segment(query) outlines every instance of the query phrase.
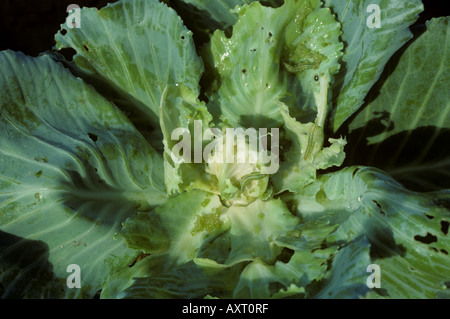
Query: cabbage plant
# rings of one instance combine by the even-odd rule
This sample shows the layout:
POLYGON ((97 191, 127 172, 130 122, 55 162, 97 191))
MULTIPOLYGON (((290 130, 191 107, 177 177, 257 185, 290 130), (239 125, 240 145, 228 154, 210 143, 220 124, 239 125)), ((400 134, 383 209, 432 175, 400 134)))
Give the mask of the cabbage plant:
POLYGON ((432 298, 450 297, 450 213, 449 98, 448 17, 434 18, 413 33, 410 28, 423 10, 422 1, 354 0, 228 0, 200 1, 120 0, 101 9, 85 8, 78 11, 80 24, 72 23, 74 9, 55 36, 55 48, 34 57, 10 50, 0 51, 0 295, 4 298, 432 298), (225 139, 227 129, 236 133, 225 139))

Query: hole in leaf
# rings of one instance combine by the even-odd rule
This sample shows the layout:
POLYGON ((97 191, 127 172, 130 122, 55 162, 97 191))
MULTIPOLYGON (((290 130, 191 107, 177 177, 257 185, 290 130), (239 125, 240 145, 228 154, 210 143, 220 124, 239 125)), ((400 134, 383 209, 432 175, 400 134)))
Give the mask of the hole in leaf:
POLYGON ((146 257, 150 255, 151 254, 148 254, 141 252, 137 257, 128 267, 132 268, 130 267, 132 267, 138 262, 146 257))
POLYGON ((437 242, 437 237, 427 232, 426 236, 424 236, 416 235, 414 238, 415 240, 425 244, 430 244, 434 242, 437 242))
POLYGON ((67 61, 71 61, 73 60, 73 56, 76 54, 76 50, 75 50, 72 48, 63 48, 58 51, 67 61))
POLYGON ((82 46, 84 47, 83 48, 87 51, 89 51, 89 49, 86 44, 82 46))
POLYGON ((66 35, 67 34, 67 30, 66 29, 62 29, 61 32, 62 35, 66 35))
POLYGON ((279 256, 278 255, 278 260, 284 263, 288 263, 289 262, 291 258, 294 253, 294 250, 284 247, 279 256))
POLYGON ((272 37, 273 35, 270 31, 269 33, 269 37, 272 37))
POLYGON ((426 217, 431 220, 432 218, 433 220, 434 216, 426 214, 425 215, 426 217))
POLYGON ((442 198, 436 198, 438 199, 433 199, 433 202, 438 206, 440 206, 447 209, 450 209, 450 200, 442 198))
POLYGON ((448 255, 448 254, 447 250, 443 249, 440 249, 440 252, 446 254, 444 255, 448 255))
POLYGON ((283 289, 286 289, 286 287, 282 284, 278 282, 270 282, 268 286, 270 295, 272 295, 278 292, 283 289))
POLYGON ((383 215, 385 215, 385 212, 383 212, 381 205, 375 200, 372 201, 377 205, 378 209, 379 207, 379 212, 383 215))
POLYGON ((181 36, 181 39, 184 40, 185 40, 185 36, 181 36))
POLYGON ((89 138, 94 142, 97 142, 98 141, 98 137, 97 135, 92 133, 88 133, 89 138))
POLYGON ((94 299, 100 299, 101 294, 102 290, 101 288, 100 290, 98 290, 93 298, 94 299))
POLYGON ((385 288, 372 288, 375 293, 383 297, 390 297, 389 293, 388 292, 385 288))
POLYGON ((297 213, 298 202, 296 200, 292 199, 286 201, 286 205, 289 211, 294 215, 298 214, 297 213))
MULTIPOLYGON (((370 233, 368 237, 369 241, 371 245, 370 252, 370 256, 373 260, 380 259, 388 258, 394 256, 405 256, 406 252, 406 248, 401 244, 396 243, 393 232, 389 228, 379 227, 381 228, 375 227, 370 233)), ((369 228, 369 224, 365 227, 369 228)))
POLYGON ((242 69, 241 73, 242 72, 244 74, 246 74, 246 69, 242 69))
POLYGON ((449 228, 450 224, 450 223, 444 220, 442 220, 441 223, 441 230, 444 235, 447 235, 448 233, 449 228))

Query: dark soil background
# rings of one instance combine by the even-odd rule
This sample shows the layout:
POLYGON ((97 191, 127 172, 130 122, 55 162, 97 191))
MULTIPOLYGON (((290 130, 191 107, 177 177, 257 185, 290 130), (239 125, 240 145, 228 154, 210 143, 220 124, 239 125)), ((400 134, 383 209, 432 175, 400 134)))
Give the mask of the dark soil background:
MULTIPOLYGON (((59 29, 61 24, 64 23, 67 15, 66 10, 68 5, 72 4, 76 4, 83 8, 84 6, 100 8, 118 0, 41 0, 37 1, 33 0, 0 0, 0 50, 10 49, 16 51, 20 51, 32 56, 36 56, 41 52, 52 49, 54 42, 54 35, 59 29)), ((421 24, 433 17, 445 16, 450 14, 445 1, 435 0, 423 0, 425 10, 419 18, 416 24, 421 24)))
POLYGON ((81 7, 95 7, 100 8, 105 6, 109 3, 116 2, 117 0, 37 0, 0 0, 0 50, 10 49, 16 51, 21 51, 26 54, 36 56, 40 53, 52 49, 55 43, 54 36, 60 28, 60 25, 64 23, 68 14, 66 11, 69 4, 76 4, 81 7))

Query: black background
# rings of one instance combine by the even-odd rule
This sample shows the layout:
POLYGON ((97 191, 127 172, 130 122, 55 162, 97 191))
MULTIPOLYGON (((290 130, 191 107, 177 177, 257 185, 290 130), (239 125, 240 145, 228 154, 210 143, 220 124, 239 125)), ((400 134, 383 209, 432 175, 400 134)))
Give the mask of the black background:
MULTIPOLYGON (((64 23, 67 15, 66 11, 68 4, 76 4, 83 8, 84 6, 102 8, 115 0, 41 0, 37 1, 33 0, 0 0, 0 50, 10 49, 16 51, 21 51, 26 54, 36 56, 41 52, 52 49, 54 43, 54 35, 60 29, 60 25, 64 23)), ((449 15, 448 10, 446 5, 447 1, 435 0, 423 0, 425 10, 420 16, 416 24, 421 24, 433 17, 445 16, 449 15)))

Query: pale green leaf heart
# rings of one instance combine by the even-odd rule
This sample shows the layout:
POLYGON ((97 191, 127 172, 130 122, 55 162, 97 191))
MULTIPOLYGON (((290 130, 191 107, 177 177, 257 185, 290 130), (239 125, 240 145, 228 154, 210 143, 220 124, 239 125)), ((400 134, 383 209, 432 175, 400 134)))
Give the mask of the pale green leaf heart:
POLYGON ((449 137, 450 129, 450 100, 448 92, 448 84, 450 80, 450 72, 449 51, 450 50, 448 16, 428 21, 426 31, 422 34, 403 51, 396 63, 388 64, 387 74, 383 75, 383 83, 377 93, 369 96, 371 100, 357 116, 349 124, 349 141, 352 141, 347 164, 355 164, 376 166, 386 171, 409 188, 432 191, 450 187, 450 155, 449 148, 444 146, 449 137))
POLYGON ((203 71, 203 64, 196 52, 192 37, 192 33, 185 27, 175 11, 157 0, 125 0, 110 4, 99 10, 95 8, 83 8, 80 13, 82 24, 80 28, 68 28, 66 24, 61 25, 61 30, 55 36, 57 49, 74 48, 77 52, 73 59, 76 66, 88 75, 104 80, 123 95, 124 99, 132 101, 137 112, 142 118, 135 119, 141 123, 145 121, 155 129, 159 127, 159 111, 162 95, 166 87, 172 88, 178 85, 183 85, 192 92, 199 92, 198 83, 203 71))
POLYGON ((275 156, 271 156, 270 161, 270 167, 266 166, 263 152, 258 152, 258 143, 261 150, 261 135, 265 133, 259 132, 259 139, 256 130, 230 129, 227 128, 225 133, 220 135, 214 140, 215 145, 214 153, 207 157, 206 172, 212 176, 213 182, 209 190, 211 192, 217 191, 224 205, 229 206, 233 205, 244 206, 258 198, 267 199, 272 195, 271 187, 268 188, 269 174, 270 170, 275 171, 278 167, 275 156))
POLYGON ((345 44, 343 60, 343 66, 333 86, 334 110, 331 126, 333 130, 337 131, 344 121, 360 108, 369 90, 379 78, 387 62, 396 51, 412 37, 409 26, 413 24, 424 7, 420 0, 407 1, 375 0, 363 0, 359 1, 347 0, 325 0, 325 6, 331 8, 342 25, 342 39, 345 44), (379 29, 376 24, 377 14, 379 14, 379 29))
POLYGON ((0 251, 0 280, 6 288, 2 296, 38 297, 93 297, 102 285, 110 270, 116 266, 126 267, 136 256, 136 252, 127 248, 123 239, 115 240, 114 235, 121 227, 121 222, 139 210, 147 210, 166 201, 162 172, 163 166, 162 157, 153 150, 125 116, 113 105, 102 97, 92 88, 47 56, 33 58, 10 51, 2 51, 0 55, 0 179, 0 226, 2 242, 11 244, 0 251), (81 289, 69 289, 65 281, 68 276, 67 267, 75 263, 81 267, 81 289), (28 254, 34 258, 27 259, 24 254, 28 254), (56 291, 48 292, 52 286, 56 291), (21 263, 22 258, 29 261, 21 263))
POLYGON ((450 266, 448 226, 450 221, 448 206, 450 198, 448 191, 442 191, 438 193, 418 193, 407 190, 384 172, 369 167, 350 167, 340 171, 322 176, 300 195, 291 195, 290 199, 285 198, 311 228, 309 232, 314 232, 315 227, 321 228, 325 225, 334 225, 334 230, 325 232, 327 246, 341 245, 352 241, 364 235, 370 243, 370 251, 371 263, 379 265, 381 269, 381 289, 372 292, 371 296, 398 298, 436 298, 449 291, 445 284, 450 275, 450 266), (311 205, 314 198, 315 205, 311 205))

